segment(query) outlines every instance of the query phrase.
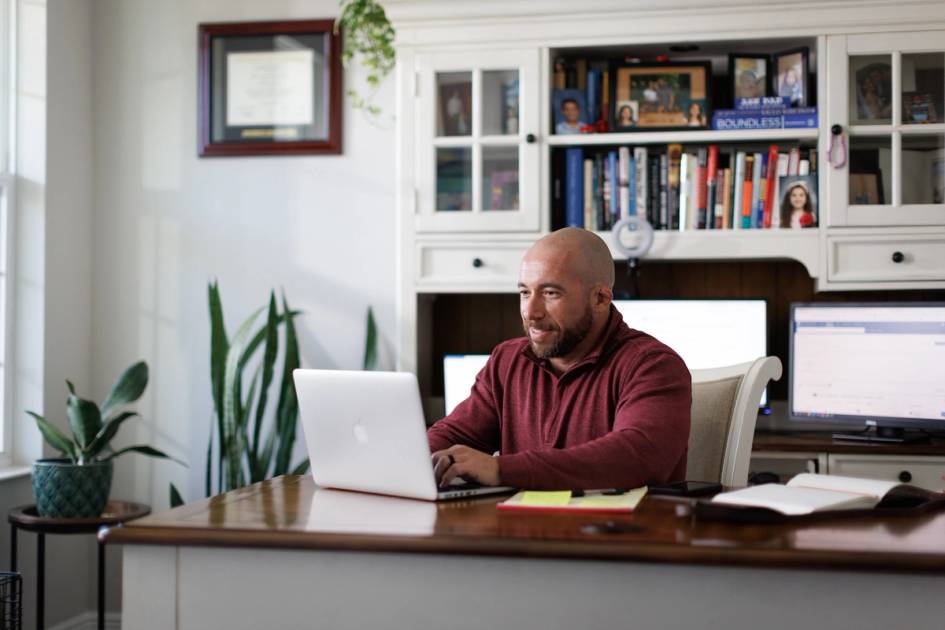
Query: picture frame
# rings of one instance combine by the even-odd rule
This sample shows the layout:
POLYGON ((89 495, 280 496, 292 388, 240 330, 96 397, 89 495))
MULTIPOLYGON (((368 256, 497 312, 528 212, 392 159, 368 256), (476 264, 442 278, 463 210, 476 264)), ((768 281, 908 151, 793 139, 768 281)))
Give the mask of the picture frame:
POLYGON ((451 80, 449 73, 441 75, 437 88, 438 114, 437 135, 444 137, 469 136, 472 134, 472 84, 471 73, 454 73, 458 76, 451 80))
POLYGON ((768 54, 754 53, 730 53, 728 57, 730 96, 733 102, 740 98, 756 98, 770 96, 770 67, 771 59, 768 54))
POLYGON ((711 115, 710 109, 711 67, 709 61, 692 61, 651 64, 614 64, 611 73, 612 80, 610 121, 612 131, 622 131, 686 129, 708 129, 711 115))
POLYGON ((892 122, 892 68, 891 63, 879 61, 872 57, 851 58, 850 83, 851 123, 860 124, 886 124, 892 122))
POLYGON ((585 91, 580 89, 554 89, 553 94, 553 107, 554 133, 558 135, 570 135, 587 132, 588 128, 586 98, 585 91))
POLYGON ((780 228, 785 229, 813 228, 818 226, 818 196, 816 175, 786 175, 779 177, 778 186, 780 198, 778 202, 778 219, 780 228))
POLYGON ((198 153, 200 157, 223 156, 314 154, 338 154, 342 152, 342 73, 340 36, 334 32, 334 20, 318 20, 223 23, 198 24, 198 153))
POLYGON ((807 47, 801 47, 773 54, 772 83, 772 96, 785 97, 790 98, 790 107, 807 107, 810 103, 809 51, 807 47))

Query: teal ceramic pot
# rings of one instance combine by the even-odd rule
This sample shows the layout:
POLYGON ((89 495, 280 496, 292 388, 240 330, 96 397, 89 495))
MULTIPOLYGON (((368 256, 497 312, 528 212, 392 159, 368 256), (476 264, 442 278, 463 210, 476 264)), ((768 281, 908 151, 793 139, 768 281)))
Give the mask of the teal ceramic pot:
POLYGON ((73 464, 67 459, 41 459, 33 462, 32 477, 32 486, 38 513, 41 517, 64 518, 97 517, 102 513, 107 503, 113 474, 113 461, 108 461, 82 465, 73 464))

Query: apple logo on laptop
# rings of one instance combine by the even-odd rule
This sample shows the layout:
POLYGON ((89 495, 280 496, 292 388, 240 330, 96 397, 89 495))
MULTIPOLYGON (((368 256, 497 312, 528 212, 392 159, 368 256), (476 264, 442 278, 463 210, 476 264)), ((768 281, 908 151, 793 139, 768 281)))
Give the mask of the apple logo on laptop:
POLYGON ((353 433, 354 437, 358 443, 365 444, 368 442, 368 437, 367 428, 360 417, 356 422, 353 427, 353 433))

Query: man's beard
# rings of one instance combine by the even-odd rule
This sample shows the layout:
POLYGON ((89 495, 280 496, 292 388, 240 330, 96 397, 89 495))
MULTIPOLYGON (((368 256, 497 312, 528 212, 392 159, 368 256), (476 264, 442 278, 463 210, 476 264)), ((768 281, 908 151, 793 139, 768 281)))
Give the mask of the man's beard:
POLYGON ((541 360, 566 356, 572 352, 580 342, 586 338, 593 324, 593 316, 592 311, 589 306, 579 321, 572 327, 554 329, 559 332, 557 339, 552 345, 542 347, 531 341, 528 322, 522 322, 526 334, 529 338, 531 349, 536 356, 541 360))

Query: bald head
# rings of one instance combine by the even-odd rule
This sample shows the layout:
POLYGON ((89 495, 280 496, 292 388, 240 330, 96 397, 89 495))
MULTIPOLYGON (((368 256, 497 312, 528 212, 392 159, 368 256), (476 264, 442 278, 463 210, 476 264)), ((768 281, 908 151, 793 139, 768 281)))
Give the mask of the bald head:
POLYGON ((595 233, 581 228, 567 227, 554 232, 537 241, 528 251, 523 260, 523 264, 540 261, 571 272, 586 287, 602 285, 612 290, 615 281, 613 260, 607 244, 595 233))

